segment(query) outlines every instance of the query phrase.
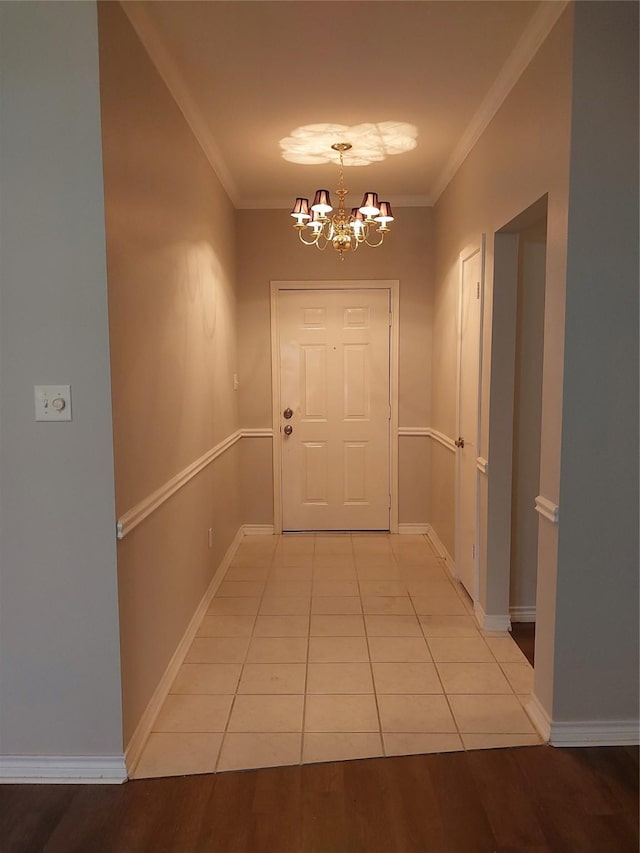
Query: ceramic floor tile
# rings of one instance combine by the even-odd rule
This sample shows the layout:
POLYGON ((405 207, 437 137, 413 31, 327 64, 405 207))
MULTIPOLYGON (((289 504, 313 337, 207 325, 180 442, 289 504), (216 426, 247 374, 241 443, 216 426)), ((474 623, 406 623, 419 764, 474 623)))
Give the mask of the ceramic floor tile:
POLYGON ((240 663, 183 663, 170 689, 170 694, 231 694, 235 692, 242 667, 240 663))
POLYGON ((260 615, 305 615, 309 613, 311 600, 310 597, 295 597, 291 596, 287 597, 268 597, 265 595, 260 606, 260 615))
POLYGON ((302 567, 284 566, 273 566, 269 574, 269 582, 274 581, 311 581, 313 572, 310 565, 302 567))
POLYGON ((386 756, 421 754, 460 751, 464 748, 459 735, 452 733, 383 733, 384 750, 386 756))
POLYGON ((304 697, 300 695, 237 695, 235 700, 229 721, 227 732, 252 732, 256 733, 273 732, 302 732, 304 697))
POLYGON ((309 617, 300 615, 280 616, 275 616, 259 615, 256 620, 254 631, 254 637, 307 637, 308 633, 309 617))
POLYGON ((502 638, 492 637, 487 637, 486 642, 498 662, 526 662, 526 658, 511 637, 507 636, 502 638))
POLYGON ((312 593, 314 597, 359 597, 359 589, 357 581, 322 580, 314 579, 312 593))
POLYGON ((425 640, 420 637, 370 637, 368 639, 371 662, 397 662, 401 663, 420 662, 431 662, 431 657, 425 640))
POLYGON ((325 733, 317 732, 306 732, 304 736, 302 759, 303 763, 331 762, 336 761, 362 759, 383 756, 383 752, 380 734, 372 732, 325 733))
POLYGON ((419 617, 423 632, 427 639, 434 638, 444 638, 467 637, 482 639, 479 632, 474 618, 468 615, 424 615, 419 617))
POLYGON ((527 715, 515 695, 449 695, 449 699, 460 733, 525 734, 536 733, 527 715))
POLYGON ((298 733, 226 733, 224 740, 217 768, 219 772, 258 768, 293 765, 300 763, 302 734, 298 733))
POLYGON ((234 637, 212 638, 196 637, 193 641, 185 659, 185 663, 242 663, 245 658, 249 644, 249 637, 234 637))
POLYGON ((319 564, 314 567, 313 574, 314 581, 335 582, 353 582, 357 581, 357 575, 354 564, 337 565, 334 563, 326 564, 319 564))
POLYGON ((534 671, 528 662, 503 662, 500 665, 515 693, 520 694, 529 694, 533 691, 534 671))
POLYGON ((307 658, 307 651, 308 641, 306 637, 278 637, 274 638, 261 637, 252 639, 247 655, 247 663, 305 663, 307 658))
POLYGON ((370 693, 374 692, 370 663, 351 663, 309 663, 308 667, 307 684, 306 690, 308 694, 351 694, 370 693))
POLYGON ((464 604, 457 596, 454 591, 446 595, 429 595, 411 596, 414 608, 419 615, 466 615, 466 610, 464 604))
POLYGON ((395 565, 378 565, 366 563, 364 564, 357 564, 356 570, 359 581, 400 581, 401 579, 399 571, 395 565))
POLYGON ((273 566, 276 567, 298 569, 307 569, 310 571, 313 564, 313 557, 311 553, 307 554, 287 553, 279 553, 277 550, 273 558, 273 566))
POLYGON ((356 662, 367 662, 369 658, 366 638, 362 637, 311 637, 309 641, 309 663, 356 662))
POLYGON ((244 553, 237 553, 234 557, 230 566, 230 570, 246 568, 270 568, 272 561, 272 554, 264 552, 263 553, 249 552, 244 553))
POLYGON ((179 695, 169 694, 165 700, 154 724, 153 731, 160 732, 220 732, 224 731, 233 699, 233 695, 179 695))
POLYGON ((306 701, 305 724, 305 732, 379 732, 379 725, 375 697, 371 695, 308 695, 306 701))
POLYGON ((264 597, 307 597, 311 595, 312 588, 312 584, 311 580, 276 580, 270 579, 267 583, 264 592, 264 597))
POLYGON ((462 739, 466 750, 483 749, 493 749, 498 748, 541 745, 544 742, 535 734, 466 734, 462 733, 462 739))
POLYGON ((415 616, 391 615, 369 615, 365 617, 366 627, 368 636, 422 636, 419 622, 415 616))
POLYGON ((268 575, 270 566, 270 562, 265 562, 264 566, 256 567, 252 567, 232 566, 227 572, 225 576, 225 581, 248 582, 261 582, 265 581, 268 575))
POLYGON ((312 600, 311 611, 313 614, 334 615, 358 615, 362 613, 362 605, 359 596, 314 596, 312 600))
POLYGON ((401 581, 370 581, 360 580, 360 593, 363 597, 408 597, 408 592, 405 583, 401 581))
POLYGON ((437 577, 431 578, 423 577, 420 579, 408 578, 406 572, 402 572, 403 581, 405 582, 410 595, 415 596, 431 596, 446 595, 451 593, 457 596, 456 590, 451 583, 446 577, 437 577))
POLYGON ((152 733, 146 744, 141 757, 132 775, 132 779, 142 779, 214 772, 223 737, 222 733, 152 733))
POLYGON ((257 614, 261 599, 258 597, 214 597, 207 611, 208 615, 251 615, 253 616, 257 614))
POLYGON ((251 635, 255 619, 253 616, 229 615, 205 615, 197 632, 197 637, 247 637, 251 635))
POLYGON ((390 733, 456 733, 456 726, 447 701, 443 695, 426 695, 405 694, 401 695, 378 695, 378 702, 382 731, 390 733))
POLYGON ((363 617, 355 615, 316 615, 311 615, 311 621, 310 632, 311 636, 335 636, 333 637, 362 636, 365 634, 363 617))
POLYGON ((488 647, 482 638, 462 638, 458 637, 450 638, 432 638, 427 640, 434 661, 439 662, 493 662, 493 658, 488 647))
POLYGON ((266 583, 262 580, 258 581, 234 581, 224 580, 216 592, 216 598, 227 597, 261 597, 266 583))
MULTIPOLYGON (((429 584, 446 582, 450 584, 449 575, 441 562, 435 561, 431 561, 420 566, 408 565, 402 563, 398 563, 401 576, 404 581, 414 583, 427 583, 429 584)), ((419 591, 415 594, 422 594, 419 591)))
POLYGON ((305 687, 306 667, 304 663, 248 663, 244 666, 238 687, 237 694, 304 694, 305 687))
POLYGON ((443 689, 435 665, 431 663, 418 662, 406 663, 376 663, 372 664, 376 691, 377 695, 386 694, 435 694, 442 693, 443 689))
POLYGON ((401 597, 379 596, 363 596, 362 601, 362 606, 365 614, 376 615, 414 615, 414 610, 410 600, 407 596, 401 597))
POLYGON ((351 557, 353 554, 353 550, 350 536, 336 537, 316 537, 315 544, 314 555, 316 559, 320 556, 346 556, 351 557))
POLYGON ((438 671, 447 694, 511 694, 513 690, 497 663, 437 663, 438 671))

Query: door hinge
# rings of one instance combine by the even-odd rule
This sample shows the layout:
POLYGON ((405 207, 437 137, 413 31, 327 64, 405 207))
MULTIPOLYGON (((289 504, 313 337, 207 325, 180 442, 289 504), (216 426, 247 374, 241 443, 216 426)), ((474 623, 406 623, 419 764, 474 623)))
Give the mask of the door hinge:
POLYGON ((391 420, 392 411, 391 409, 391 405, 389 405, 388 410, 388 420, 391 420))
POLYGON ((480 297, 480 283, 478 280, 477 285, 477 289, 476 298, 479 299, 480 297))
POLYGON ((474 543, 472 546, 472 558, 475 559, 476 555, 476 547, 474 543))

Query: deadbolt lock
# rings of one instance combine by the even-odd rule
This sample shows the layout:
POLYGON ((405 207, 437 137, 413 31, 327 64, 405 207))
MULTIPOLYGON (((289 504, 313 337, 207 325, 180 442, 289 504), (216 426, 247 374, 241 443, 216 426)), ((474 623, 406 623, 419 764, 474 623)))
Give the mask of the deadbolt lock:
POLYGON ((293 413, 292 409, 287 407, 284 411, 282 416, 286 419, 290 419, 293 415, 293 413))
POLYGON ((284 434, 288 436, 292 434, 293 430, 293 427, 290 425, 286 425, 284 428, 284 434))

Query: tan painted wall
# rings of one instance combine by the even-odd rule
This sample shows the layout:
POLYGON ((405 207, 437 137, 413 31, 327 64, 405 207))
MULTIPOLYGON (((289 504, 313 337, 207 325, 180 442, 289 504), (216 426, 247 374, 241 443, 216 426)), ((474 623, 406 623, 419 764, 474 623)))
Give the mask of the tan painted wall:
MULTIPOLYGON (((243 428, 271 428, 271 379, 269 282, 275 280, 400 279, 399 424, 407 427, 430 426, 431 314, 431 284, 433 257, 432 213, 430 208, 409 208, 395 211, 397 219, 385 245, 378 249, 362 248, 341 262, 332 248, 323 252, 300 245, 287 210, 242 210, 237 212, 238 242, 240 388, 240 411, 243 428)), ((429 518, 429 457, 428 438, 401 438, 400 522, 427 522, 429 518)), ((249 498, 247 523, 271 523, 273 519, 272 492, 264 482, 249 498)), ((249 453, 263 471, 271 466, 271 438, 243 440, 243 452, 249 453)), ((305 186, 304 169, 300 169, 301 188, 305 186)), ((350 184, 355 184, 357 175, 355 171, 350 184)))
MULTIPOLYGON (((238 428, 237 395, 233 388, 233 373, 237 370, 235 330, 235 224, 233 208, 183 117, 138 40, 119 4, 103 3, 99 9, 103 136, 117 513, 121 515, 238 428)), ((239 489, 239 456, 237 447, 228 452, 119 543, 118 564, 121 623, 125 744, 130 736, 241 520, 239 489), (214 528, 214 549, 207 548, 207 528, 214 528)))
MULTIPOLYGON (((505 534, 504 513, 510 511, 511 447, 503 439, 512 435, 513 412, 504 402, 508 386, 508 371, 504 371, 503 339, 491 337, 492 322, 495 232, 548 192, 548 236, 546 270, 545 338, 542 413, 541 493, 552 500, 558 500, 561 421, 568 184, 571 102, 572 7, 568 7, 435 206, 436 245, 437 249, 434 297, 432 395, 433 426, 453 437, 455 428, 456 315, 459 253, 470 244, 478 244, 483 233, 487 234, 480 453, 489 460, 489 477, 480 479, 481 518, 485 520, 480 539, 480 601, 487 614, 509 614, 509 536, 505 534), (499 513, 492 517, 491 508, 501 501, 488 502, 488 489, 499 489, 504 494, 499 513), (489 406, 493 404, 492 420, 493 440, 489 434, 489 406), (490 375, 493 379, 495 393, 490 401, 490 375)), ((538 573, 538 608, 545 623, 537 649, 536 674, 540 685, 538 697, 551 707, 557 528, 550 524, 540 534, 539 552, 543 561, 538 573)), ((431 503, 435 509, 437 495, 453 493, 454 461, 450 459, 433 468, 431 503)), ((435 529, 452 554, 454 547, 454 501, 450 500, 439 519, 434 512, 435 529)))

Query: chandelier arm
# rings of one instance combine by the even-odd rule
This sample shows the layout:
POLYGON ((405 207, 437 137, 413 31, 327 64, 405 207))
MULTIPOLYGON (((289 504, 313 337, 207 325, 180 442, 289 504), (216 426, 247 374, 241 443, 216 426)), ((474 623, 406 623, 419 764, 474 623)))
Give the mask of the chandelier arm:
POLYGON ((305 240, 302 234, 302 231, 299 231, 299 238, 302 243, 307 246, 312 246, 317 245, 318 239, 318 235, 313 236, 315 238, 310 241, 305 240))
POLYGON ((383 244, 385 234, 381 232, 379 241, 375 243, 369 242, 369 240, 365 238, 364 242, 370 247, 375 248, 383 244))

